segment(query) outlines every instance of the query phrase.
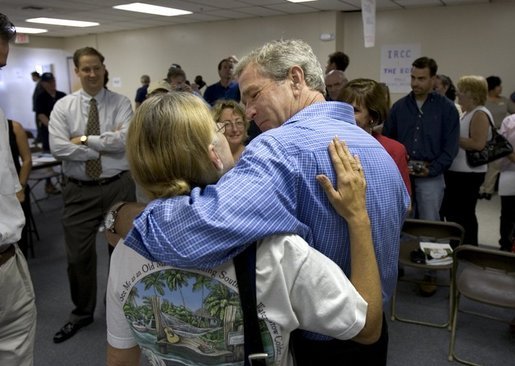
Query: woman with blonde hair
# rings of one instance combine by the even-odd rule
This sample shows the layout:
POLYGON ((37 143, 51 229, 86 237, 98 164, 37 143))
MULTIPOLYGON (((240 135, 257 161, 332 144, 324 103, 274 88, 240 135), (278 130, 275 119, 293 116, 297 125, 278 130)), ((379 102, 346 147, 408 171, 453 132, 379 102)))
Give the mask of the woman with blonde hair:
MULTIPOLYGON (((337 191, 324 174, 316 177, 339 214, 347 220, 350 235, 352 269, 350 281, 336 264, 312 248, 300 236, 286 234, 269 237, 258 242, 256 254, 256 294, 262 339, 269 364, 284 365, 293 363, 288 348, 290 332, 298 328, 367 344, 376 342, 381 333, 382 315, 382 300, 379 273, 375 257, 365 199, 365 181, 359 159, 352 157, 346 145, 335 139, 328 148, 338 176, 337 191)), ((178 363, 235 365, 243 363, 242 317, 238 288, 232 261, 215 268, 186 270, 171 267, 149 260, 120 241, 112 255, 107 296, 108 365, 139 365, 141 350, 156 363, 178 363)), ((138 108, 127 133, 127 156, 134 178, 152 200, 181 195, 192 203, 234 164, 227 140, 217 127, 207 107, 199 98, 187 93, 170 93, 150 97, 138 108)), ((115 233, 108 240, 117 239, 115 233)))
POLYGON ((225 136, 229 144, 235 162, 237 162, 245 148, 245 144, 248 138, 247 132, 249 127, 249 123, 246 117, 244 107, 239 103, 233 100, 227 100, 221 99, 216 102, 212 109, 212 115, 219 129, 225 136))
POLYGON ((462 76, 457 83, 457 92, 458 102, 462 109, 463 113, 460 119, 459 151, 445 177, 446 184, 442 214, 448 220, 462 225, 465 230, 464 244, 478 245, 478 223, 475 211, 480 187, 484 179, 487 168, 487 164, 472 168, 467 162, 466 155, 467 150, 479 151, 483 149, 491 133, 489 120, 493 120, 490 111, 485 107, 488 89, 485 77, 472 75, 470 76, 462 76))

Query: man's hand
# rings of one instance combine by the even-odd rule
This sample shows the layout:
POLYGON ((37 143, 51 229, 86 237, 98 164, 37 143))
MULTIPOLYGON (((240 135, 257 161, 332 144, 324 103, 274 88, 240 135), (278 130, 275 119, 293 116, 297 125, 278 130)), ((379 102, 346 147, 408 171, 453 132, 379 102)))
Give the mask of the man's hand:
POLYGON ((71 138, 70 141, 72 143, 77 145, 81 145, 81 141, 80 140, 82 135, 80 136, 76 136, 71 138))
POLYGON ((429 175, 429 162, 421 161, 410 161, 409 160, 408 165, 409 174, 414 176, 417 177, 425 177, 429 175))

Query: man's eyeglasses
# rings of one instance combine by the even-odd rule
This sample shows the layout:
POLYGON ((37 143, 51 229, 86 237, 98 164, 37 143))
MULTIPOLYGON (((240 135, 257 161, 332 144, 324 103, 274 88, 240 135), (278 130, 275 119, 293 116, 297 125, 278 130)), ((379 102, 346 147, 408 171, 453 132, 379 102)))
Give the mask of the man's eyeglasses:
POLYGON ((243 121, 238 121, 234 122, 230 121, 224 121, 220 122, 216 122, 217 128, 217 132, 224 133, 230 126, 234 129, 240 130, 245 128, 244 127, 245 125, 243 121))

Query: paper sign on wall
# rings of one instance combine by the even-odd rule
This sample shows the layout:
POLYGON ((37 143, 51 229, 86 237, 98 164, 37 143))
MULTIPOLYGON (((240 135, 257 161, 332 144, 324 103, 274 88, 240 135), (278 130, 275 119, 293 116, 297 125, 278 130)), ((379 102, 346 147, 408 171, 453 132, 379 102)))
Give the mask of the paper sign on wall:
POLYGON ((376 20, 376 0, 361 0, 362 17, 364 38, 364 47, 366 48, 375 47, 376 20))
POLYGON ((395 45, 383 45, 381 49, 381 60, 380 81, 386 84, 392 93, 406 93, 411 90, 410 83, 412 62, 421 56, 421 44, 397 44, 395 45))
POLYGON ((121 88, 122 86, 122 81, 120 77, 113 77, 111 83, 114 88, 121 88))

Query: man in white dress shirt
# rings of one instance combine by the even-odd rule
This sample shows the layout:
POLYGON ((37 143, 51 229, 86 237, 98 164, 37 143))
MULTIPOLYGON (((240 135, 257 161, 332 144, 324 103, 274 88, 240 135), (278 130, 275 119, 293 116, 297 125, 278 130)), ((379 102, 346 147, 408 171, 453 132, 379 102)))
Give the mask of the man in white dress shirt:
POLYGON ((117 201, 135 201, 135 190, 134 183, 128 171, 128 164, 125 158, 125 143, 127 129, 133 113, 129 98, 105 89, 104 82, 106 72, 103 55, 94 48, 85 47, 75 51, 73 59, 76 73, 80 80, 82 89, 59 100, 55 105, 50 117, 49 127, 51 152, 55 157, 63 162, 62 167, 64 176, 63 198, 64 202, 63 221, 71 296, 74 306, 68 321, 54 336, 54 343, 61 343, 73 336, 78 329, 92 323, 96 302, 97 283, 96 274, 96 237, 106 211, 117 201))

